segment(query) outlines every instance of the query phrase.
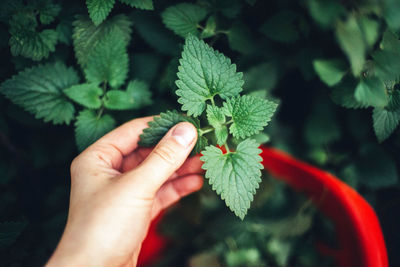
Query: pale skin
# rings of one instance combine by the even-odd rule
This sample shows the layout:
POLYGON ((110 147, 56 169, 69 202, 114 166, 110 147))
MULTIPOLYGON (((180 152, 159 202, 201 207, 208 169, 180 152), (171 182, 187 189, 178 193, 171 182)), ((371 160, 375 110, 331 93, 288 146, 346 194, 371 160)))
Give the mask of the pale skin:
POLYGON ((185 196, 200 189, 203 183, 201 164, 198 156, 188 157, 197 139, 197 130, 193 125, 187 122, 180 123, 173 127, 153 149, 138 147, 139 136, 152 118, 147 117, 130 121, 104 136, 74 159, 71 165, 71 189, 69 213, 65 230, 55 251, 46 266, 136 266, 137 260, 142 243, 146 235, 150 222, 161 211, 185 196))

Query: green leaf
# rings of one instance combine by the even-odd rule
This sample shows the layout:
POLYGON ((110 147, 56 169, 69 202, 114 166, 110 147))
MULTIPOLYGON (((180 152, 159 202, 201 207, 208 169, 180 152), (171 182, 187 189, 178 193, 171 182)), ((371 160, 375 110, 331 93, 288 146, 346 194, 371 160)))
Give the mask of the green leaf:
POLYGON ((390 30, 386 30, 383 35, 382 42, 380 43, 380 47, 382 50, 389 51, 396 53, 400 53, 400 41, 397 35, 391 31, 390 30))
POLYGON ((229 45, 231 49, 239 52, 244 54, 248 54, 254 51, 256 47, 253 38, 249 29, 244 23, 238 22, 234 22, 232 26, 227 33, 229 45))
POLYGON ((299 39, 299 33, 296 26, 297 24, 297 14, 289 10, 285 10, 269 18, 260 28, 260 32, 264 34, 271 39, 278 42, 286 43, 290 43, 294 42, 299 39))
POLYGON ((101 88, 99 88, 97 84, 89 83, 83 83, 85 84, 74 85, 68 88, 63 90, 63 91, 69 98, 73 100, 77 103, 83 105, 83 106, 88 108, 95 109, 100 108, 102 103, 100 97, 103 93, 101 88))
POLYGON ((139 80, 133 80, 128 83, 126 91, 128 95, 129 98, 133 99, 133 108, 138 109, 149 105, 153 103, 151 97, 152 94, 147 83, 143 81, 139 80))
POLYGON ((207 105, 206 113, 207 115, 207 119, 210 125, 212 125, 214 128, 219 127, 225 123, 226 121, 225 115, 223 109, 215 106, 207 105))
POLYGON ((238 95, 242 88, 243 82, 242 78, 243 74, 240 72, 236 72, 236 65, 231 63, 230 59, 226 57, 222 54, 214 50, 203 41, 190 34, 186 40, 180 61, 179 71, 177 75, 179 79, 175 82, 179 89, 175 92, 179 97, 178 102, 183 105, 181 110, 188 111, 188 115, 198 116, 202 114, 206 106, 206 99, 212 99, 216 94, 225 99, 238 95))
POLYGON ((209 146, 202 152, 203 156, 200 158, 204 163, 202 168, 206 170, 205 177, 209 179, 209 183, 226 204, 237 216, 243 220, 253 200, 253 196, 261 181, 261 170, 263 167, 261 163, 262 159, 259 155, 262 151, 257 147, 259 146, 254 140, 246 139, 238 145, 236 151, 224 154, 220 149, 214 146, 209 146))
POLYGON ((392 134, 399 124, 400 120, 400 109, 391 111, 384 108, 375 108, 373 111, 373 116, 372 114, 373 121, 373 125, 374 131, 380 143, 386 140, 392 134))
POLYGON ((368 46, 371 47, 374 45, 380 36, 379 26, 380 26, 378 21, 367 17, 361 17, 359 20, 359 24, 363 33, 364 33, 365 40, 368 46))
POLYGON ((333 88, 331 93, 331 97, 334 103, 343 107, 348 108, 356 109, 361 108, 365 108, 369 106, 360 102, 356 100, 355 95, 355 86, 352 84, 339 84, 341 85, 333 88))
POLYGON ((214 15, 213 15, 208 18, 205 26, 202 32, 201 33, 200 38, 205 39, 203 38, 208 38, 213 36, 216 34, 217 22, 217 17, 214 15))
POLYGON ((11 36, 9 42, 11 52, 13 56, 21 56, 29 58, 33 60, 38 61, 48 57, 50 53, 55 51, 55 47, 57 43, 58 38, 58 34, 55 30, 49 29, 45 29, 41 31, 36 31, 36 27, 37 23, 35 19, 22 14, 14 15, 10 21, 10 32, 11 36))
POLYGON ((14 243, 24 229, 27 225, 27 222, 0 222, 0 248, 5 248, 14 243))
POLYGON ((120 2, 124 3, 134 8, 136 8, 146 10, 154 10, 153 1, 154 0, 120 0, 120 2))
POLYGON ((376 144, 368 144, 363 146, 360 152, 360 158, 356 165, 357 180, 362 183, 373 189, 378 189, 387 187, 395 185, 398 181, 398 177, 396 165, 396 161, 380 146, 376 144))
POLYGON ((400 10, 400 2, 396 0, 386 0, 384 6, 384 18, 391 29, 396 30, 400 29, 400 18, 398 14, 399 14, 400 10))
POLYGON ((226 143, 228 136, 228 130, 226 126, 224 124, 226 121, 225 115, 223 109, 215 106, 207 105, 206 113, 207 115, 207 119, 210 125, 212 125, 215 129, 215 131, 214 131, 217 142, 218 145, 222 145, 226 143))
POLYGON ((186 38, 188 34, 192 34, 199 37, 198 23, 204 19, 207 14, 206 9, 197 5, 189 3, 181 3, 176 5, 168 7, 165 11, 161 14, 163 22, 167 28, 171 30, 176 34, 184 38, 186 38))
POLYGON ((400 76, 400 53, 389 51, 381 50, 383 51, 377 51, 372 54, 372 56, 375 62, 375 68, 376 76, 380 78, 384 81, 398 81, 400 76))
POLYGON ((339 17, 341 15, 345 13, 345 9, 340 3, 335 0, 307 0, 308 8, 311 16, 321 27, 326 28, 331 27, 334 23, 339 17))
POLYGON ((53 63, 55 64, 38 65, 38 66, 26 69, 1 84, 0 92, 13 102, 33 114, 39 119, 42 119, 46 122, 51 121, 55 124, 59 124, 64 123, 69 124, 74 117, 74 106, 62 95, 62 90, 78 83, 79 79, 73 68, 69 68, 61 63, 53 63))
POLYGON ((99 84, 105 82, 114 88, 118 87, 123 84, 127 76, 128 68, 128 56, 126 50, 126 43, 123 36, 120 31, 110 31, 97 45, 89 56, 87 65, 84 70, 86 79, 90 82, 99 84))
POLYGON ((108 19, 99 25, 98 26, 94 25, 92 21, 88 18, 83 16, 77 16, 77 19, 73 23, 74 28, 73 31, 73 40, 75 55, 79 64, 83 67, 86 66, 89 57, 99 42, 108 36, 109 32, 114 31, 120 31, 124 40, 127 45, 130 41, 132 29, 131 28, 132 23, 127 16, 123 15, 117 15, 113 17, 108 19))
POLYGON ((42 1, 36 1, 35 4, 35 8, 39 15, 40 22, 43 24, 49 24, 55 20, 61 9, 61 7, 59 4, 55 4, 50 0, 46 0, 42 1))
POLYGON ((135 101, 127 92, 119 90, 109 90, 105 95, 104 105, 107 109, 116 110, 124 110, 133 109, 135 101))
POLYGON ((344 75, 346 74, 346 70, 345 65, 342 61, 334 59, 332 60, 326 60, 318 59, 313 61, 314 70, 315 70, 319 77, 323 82, 329 86, 332 86, 340 82, 344 75))
POLYGON ((385 87, 382 81, 375 77, 365 79, 361 80, 356 88, 355 93, 355 97, 357 101, 364 105, 376 107, 385 107, 388 103, 388 98, 385 87))
POLYGON ((271 119, 278 105, 274 102, 263 99, 257 98, 250 96, 245 95, 229 99, 224 104, 226 115, 232 117, 233 122, 229 129, 231 134, 236 138, 245 138, 251 136, 260 132, 268 123, 271 119))
POLYGON ((98 25, 104 21, 107 17, 111 11, 115 3, 115 0, 86 0, 86 4, 89 12, 89 15, 95 25, 98 25))
MULTIPOLYGON (((144 129, 140 137, 139 145, 146 147, 151 147, 156 145, 169 130, 175 125, 180 122, 191 122, 199 131, 200 123, 198 119, 186 116, 174 110, 172 111, 168 111, 164 113, 161 113, 159 117, 154 117, 154 120, 148 123, 149 128, 144 129)), ((208 143, 205 137, 198 134, 198 139, 196 144, 192 152, 194 154, 199 153, 208 143)))
POLYGON ((364 37, 363 33, 358 24, 355 17, 351 16, 346 22, 339 21, 336 28, 336 37, 338 41, 340 46, 347 56, 351 64, 351 68, 354 75, 358 77, 361 72, 365 61, 366 52, 367 48, 364 41, 364 37))
POLYGON ((82 151, 97 140, 110 131, 115 128, 116 122, 111 116, 107 114, 100 117, 92 110, 82 110, 79 114, 75 123, 75 133, 76 143, 79 150, 82 151))

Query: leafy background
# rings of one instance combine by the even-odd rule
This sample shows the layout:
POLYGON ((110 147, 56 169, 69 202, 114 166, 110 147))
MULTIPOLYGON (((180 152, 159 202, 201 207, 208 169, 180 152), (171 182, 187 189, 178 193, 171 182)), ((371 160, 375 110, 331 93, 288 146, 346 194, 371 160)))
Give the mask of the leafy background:
MULTIPOLYGON (((255 96, 272 98, 280 102, 279 110, 267 130, 270 144, 335 174, 362 194, 375 209, 381 222, 388 249, 391 267, 399 265, 400 233, 397 228, 400 222, 400 197, 398 177, 400 136, 397 127, 400 120, 399 78, 400 72, 400 45, 397 34, 400 29, 400 3, 395 0, 344 1, 326 0, 282 1, 240 0, 232 1, 200 0, 196 2, 166 1, 103 0, 71 1, 32 0, 28 1, 2 1, 0 5, 0 50, 3 66, 0 70, 1 85, 0 106, 0 266, 41 266, 51 254, 62 232, 67 213, 69 188, 69 163, 84 147, 109 130, 127 120, 179 107, 175 90, 177 66, 185 35, 189 32, 198 36, 230 58, 244 74, 244 91, 255 96)), ((207 185, 200 193, 187 198, 169 212, 161 228, 174 242, 167 254, 157 265, 162 266, 332 266, 332 260, 321 255, 314 248, 315 239, 335 246, 335 232, 331 223, 316 211, 305 198, 266 174, 247 217, 243 222, 233 216, 207 185)))

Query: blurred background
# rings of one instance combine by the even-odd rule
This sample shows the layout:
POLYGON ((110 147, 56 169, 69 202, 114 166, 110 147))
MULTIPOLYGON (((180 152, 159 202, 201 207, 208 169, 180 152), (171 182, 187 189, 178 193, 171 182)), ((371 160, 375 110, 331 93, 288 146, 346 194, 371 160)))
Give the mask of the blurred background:
MULTIPOLYGON (((360 193, 376 211, 382 227, 389 255, 390 266, 400 266, 400 230, 400 192, 398 174, 400 151, 400 134, 397 128, 400 118, 399 78, 400 74, 400 2, 396 0, 368 0, 341 1, 333 0, 273 1, 251 0, 201 0, 188 2, 203 10, 205 15, 194 22, 196 34, 231 59, 244 74, 244 92, 279 102, 279 109, 260 140, 337 176, 360 193)), ((186 198, 168 211, 160 224, 160 232, 171 240, 171 245, 155 266, 334 266, 332 259, 322 256, 315 247, 316 239, 335 247, 335 230, 332 223, 316 210, 311 202, 265 172, 263 181, 246 218, 242 221, 235 217, 206 183, 200 192, 186 198)), ((74 123, 56 125, 36 118, 0 89, 0 266, 42 266, 52 253, 61 235, 66 221, 69 195, 69 165, 79 151, 76 145, 74 123)), ((85 1, 23 0, 0 2, 0 81, 4 82, 25 69, 50 62, 61 62, 74 68, 82 80, 83 74, 77 61, 75 35, 77 15, 89 17, 85 1), (30 42, 39 42, 36 34, 46 29, 54 31, 56 37, 50 46, 45 38, 42 45, 34 46, 42 54, 39 58, 32 52, 16 47, 15 40, 24 40, 23 47, 28 47, 30 42), (23 24, 26 17, 37 22, 32 30, 23 24)), ((133 118, 156 114, 169 109, 179 109, 174 92, 178 62, 184 39, 165 23, 165 10, 183 1, 154 0, 153 10, 141 10, 117 1, 107 19, 97 29, 121 13, 132 23, 128 51, 129 59, 128 78, 144 81, 150 89, 151 99, 139 108, 123 111, 107 111, 115 120, 117 125, 133 118)))

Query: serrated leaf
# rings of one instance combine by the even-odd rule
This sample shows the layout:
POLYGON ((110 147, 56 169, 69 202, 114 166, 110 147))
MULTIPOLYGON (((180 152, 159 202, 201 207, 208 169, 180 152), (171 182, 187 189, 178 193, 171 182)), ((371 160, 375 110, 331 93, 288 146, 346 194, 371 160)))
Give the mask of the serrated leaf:
POLYGON ((95 25, 98 25, 103 22, 111 11, 115 3, 115 0, 86 0, 86 4, 88 9, 89 15, 95 25))
POLYGON ((75 135, 77 147, 81 151, 83 150, 93 143, 98 139, 110 131, 115 128, 116 123, 113 117, 107 114, 100 117, 92 110, 82 110, 79 114, 75 123, 75 135))
POLYGON ((224 124, 226 121, 225 115, 223 109, 215 106, 207 105, 207 107, 206 111, 208 123, 213 127, 214 127, 214 131, 218 146, 219 145, 223 145, 227 141, 228 135, 228 130, 226 126, 224 124))
POLYGON ((175 82, 179 89, 175 92, 179 97, 178 102, 183 105, 182 108, 183 111, 188 111, 188 115, 198 116, 202 114, 206 106, 206 100, 211 99, 217 94, 224 99, 238 95, 242 89, 243 82, 242 78, 243 74, 240 72, 236 72, 236 65, 231 63, 230 59, 226 57, 222 54, 214 50, 203 41, 190 34, 186 40, 177 75, 179 79, 175 82))
POLYGON ((355 17, 351 16, 346 22, 339 21, 336 28, 336 36, 340 46, 347 56, 351 64, 351 68, 354 75, 358 77, 361 72, 365 61, 366 52, 367 48, 365 44, 364 37, 363 33, 358 24, 355 17))
POLYGON ((342 61, 333 59, 334 60, 326 60, 318 59, 313 61, 314 70, 322 81, 329 86, 332 86, 340 82, 346 72, 345 64, 342 61))
POLYGON ((391 111, 384 108, 374 108, 372 117, 373 119, 373 125, 374 131, 380 143, 386 140, 392 134, 399 124, 400 120, 400 111, 399 109, 391 111))
POLYGON ((207 109, 206 111, 208 123, 211 125, 215 128, 220 126, 226 122, 225 114, 223 109, 216 106, 207 105, 207 109))
POLYGON ((86 79, 90 82, 99 84, 105 82, 114 88, 118 87, 123 84, 126 78, 128 70, 128 56, 126 50, 126 43, 123 36, 120 31, 110 31, 97 45, 89 56, 87 65, 84 70, 86 79))
POLYGON ((126 44, 128 44, 130 40, 132 31, 131 28, 132 23, 127 16, 121 14, 108 19, 99 25, 98 26, 94 25, 92 21, 88 18, 83 16, 77 16, 77 19, 73 23, 73 40, 75 55, 79 64, 83 67, 87 65, 88 58, 94 49, 101 40, 108 36, 109 32, 114 31, 120 31, 122 37, 126 44))
POLYGON ((21 233, 26 226, 28 222, 0 222, 0 248, 4 248, 14 243, 21 233))
POLYGON ((49 24, 54 21, 55 18, 59 13, 62 7, 58 4, 53 3, 52 0, 43 0, 41 1, 34 1, 35 9, 39 14, 39 18, 41 23, 44 24, 49 24))
POLYGON ((257 147, 259 146, 254 140, 246 139, 238 145, 236 151, 224 154, 221 149, 214 146, 209 146, 201 153, 204 155, 200 158, 204 163, 202 167, 206 172, 205 177, 209 179, 209 183, 216 192, 224 200, 226 204, 237 216, 243 220, 253 200, 253 196, 261 181, 261 170, 263 167, 261 163, 262 159, 259 155, 262 151, 257 147))
POLYGON ((356 88, 355 93, 355 97, 357 101, 365 105, 376 107, 385 107, 388 103, 388 98, 385 87, 382 81, 375 77, 365 79, 361 80, 356 88))
POLYGON ((194 4, 188 3, 181 3, 176 5, 168 7, 165 11, 161 14, 163 22, 167 28, 171 30, 178 35, 185 38, 190 34, 197 36, 199 36, 198 23, 206 18, 207 12, 203 7, 194 4))
POLYGON ((136 8, 146 10, 153 10, 154 8, 153 4, 153 0, 120 0, 120 2, 124 3, 134 8, 136 8))
POLYGON ((95 109, 100 108, 102 102, 100 98, 100 97, 103 93, 101 88, 96 84, 90 83, 85 83, 83 84, 75 85, 65 89, 63 91, 69 98, 73 100, 77 103, 82 105, 88 108, 95 109))
POLYGON ((29 58, 33 60, 38 61, 48 57, 50 53, 55 51, 55 46, 57 43, 58 37, 58 33, 54 30, 50 29, 46 29, 39 32, 36 28, 37 23, 35 19, 22 14, 18 14, 13 16, 10 22, 10 32, 11 36, 9 42, 10 47, 12 55, 15 56, 21 55, 21 56, 29 58))
POLYGON ((46 122, 51 121, 55 124, 60 124, 64 123, 69 124, 74 117, 74 107, 62 93, 62 90, 78 83, 79 79, 73 68, 67 67, 62 63, 49 64, 41 65, 26 69, 1 84, 0 92, 13 102, 33 114, 39 119, 42 119, 46 122))
MULTIPOLYGON (((177 112, 176 110, 172 110, 164 113, 161 113, 159 117, 154 117, 154 120, 148 123, 149 128, 144 129, 140 137, 139 145, 146 147, 151 147, 156 145, 169 130, 175 125, 180 122, 191 122, 199 131, 200 123, 198 119, 187 116, 177 112)), ((207 144, 207 139, 199 134, 198 139, 194 148, 191 154, 196 154, 200 152, 207 144)))
POLYGON ((151 98, 152 93, 151 92, 149 88, 149 86, 146 82, 139 80, 133 80, 128 83, 126 91, 129 97, 133 99, 133 108, 138 109, 149 105, 153 102, 151 98))
POLYGON ((250 96, 244 95, 245 96, 240 96, 229 99, 224 104, 226 115, 232 117, 233 122, 229 129, 231 134, 236 138, 245 138, 251 136, 260 132, 268 123, 271 119, 278 105, 274 102, 250 96))
POLYGON ((133 109, 134 107, 135 100, 125 91, 117 90, 110 90, 105 94, 104 105, 107 109, 116 110, 124 110, 133 109))

